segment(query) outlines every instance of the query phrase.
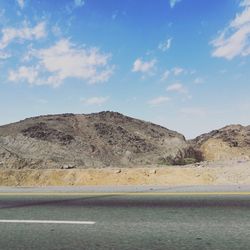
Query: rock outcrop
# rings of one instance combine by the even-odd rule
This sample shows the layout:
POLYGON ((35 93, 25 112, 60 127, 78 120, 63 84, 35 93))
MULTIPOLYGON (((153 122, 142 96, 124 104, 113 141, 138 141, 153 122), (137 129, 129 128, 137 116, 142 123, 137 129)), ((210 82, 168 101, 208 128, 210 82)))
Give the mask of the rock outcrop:
POLYGON ((218 130, 214 130, 209 133, 204 134, 198 137, 191 141, 192 146, 202 152, 204 160, 214 161, 221 160, 250 160, 250 126, 245 127, 240 125, 231 125, 225 127, 218 130))

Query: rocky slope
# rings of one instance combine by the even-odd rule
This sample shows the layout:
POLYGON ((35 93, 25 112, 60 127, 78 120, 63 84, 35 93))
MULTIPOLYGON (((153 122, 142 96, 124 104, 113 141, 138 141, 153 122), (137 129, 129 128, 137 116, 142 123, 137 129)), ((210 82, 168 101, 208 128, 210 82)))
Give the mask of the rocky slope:
POLYGON ((151 123, 128 117, 116 112, 102 112, 94 114, 80 115, 68 114, 43 116, 26 119, 22 121, 0 127, 0 167, 17 169, 28 168, 46 169, 51 168, 74 168, 105 167, 109 166, 118 167, 131 167, 155 164, 159 165, 182 164, 193 162, 201 159, 199 152, 193 149, 181 134, 151 123))
POLYGON ((241 160, 250 160, 250 126, 245 127, 240 125, 231 125, 225 127, 218 130, 214 130, 209 133, 204 134, 198 137, 191 141, 194 148, 201 151, 205 160, 215 161, 220 160, 232 160, 236 159, 241 160))

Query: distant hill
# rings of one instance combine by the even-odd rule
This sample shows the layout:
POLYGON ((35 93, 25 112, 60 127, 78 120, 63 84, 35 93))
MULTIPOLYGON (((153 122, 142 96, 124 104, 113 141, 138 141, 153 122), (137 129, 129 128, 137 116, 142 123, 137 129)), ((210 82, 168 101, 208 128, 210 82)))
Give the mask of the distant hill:
POLYGON ((19 122, 3 126, 0 126, 0 167, 20 169, 23 168, 36 168, 40 169, 57 168, 69 168, 112 167, 133 167, 145 165, 158 165, 183 164, 190 163, 201 160, 201 156, 198 150, 194 150, 190 143, 186 141, 184 136, 176 132, 154 124, 140 120, 125 116, 119 113, 106 111, 92 114, 71 114, 51 115, 29 118, 19 122))
POLYGON ((211 131, 212 132, 204 134, 199 136, 190 142, 194 148, 201 151, 205 160, 212 160, 210 161, 219 160, 231 160, 235 159, 242 160, 250 160, 250 126, 245 127, 240 125, 231 125, 220 129, 211 131))

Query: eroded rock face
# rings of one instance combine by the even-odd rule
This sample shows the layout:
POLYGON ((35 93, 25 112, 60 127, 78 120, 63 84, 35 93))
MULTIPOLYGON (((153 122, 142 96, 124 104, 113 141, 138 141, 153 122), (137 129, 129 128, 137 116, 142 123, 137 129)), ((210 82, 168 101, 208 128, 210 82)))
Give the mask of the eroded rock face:
POLYGON ((22 134, 27 137, 34 138, 34 139, 47 141, 64 144, 65 145, 70 144, 74 139, 74 137, 70 135, 52 128, 50 128, 43 122, 41 122, 37 124, 21 131, 22 134))
POLYGON ((119 146, 119 147, 130 151, 134 153, 143 153, 153 151, 156 147, 151 143, 145 139, 139 136, 128 131, 122 127, 120 126, 115 126, 103 123, 95 123, 94 125, 98 136, 105 142, 109 145, 114 146, 119 146))
POLYGON ((215 160, 221 160, 244 159, 250 159, 250 126, 245 127, 240 125, 230 125, 218 130, 214 130, 209 133, 204 134, 191 141, 192 145, 202 152, 204 159, 212 161, 215 160))
POLYGON ((184 136, 174 131, 169 130, 161 126, 122 115, 119 112, 103 112, 85 115, 64 114, 60 115, 50 115, 31 118, 15 123, 0 127, 0 167, 11 168, 59 168, 72 165, 77 168, 102 167, 112 166, 113 167, 133 167, 145 165, 158 165, 181 164, 191 163, 200 160, 200 154, 185 140, 184 136))

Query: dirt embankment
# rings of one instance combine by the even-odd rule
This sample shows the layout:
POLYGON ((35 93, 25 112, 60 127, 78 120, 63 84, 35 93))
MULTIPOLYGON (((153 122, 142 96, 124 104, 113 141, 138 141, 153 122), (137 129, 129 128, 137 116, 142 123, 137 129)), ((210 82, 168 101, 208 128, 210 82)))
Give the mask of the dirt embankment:
POLYGON ((229 162, 203 163, 199 165, 193 165, 182 167, 143 168, 131 168, 121 169, 117 168, 95 169, 80 169, 60 170, 56 169, 44 170, 36 170, 32 169, 28 170, 0 170, 0 185, 3 186, 72 186, 91 185, 194 185, 227 184, 250 184, 250 164, 249 160, 244 162, 229 162))

